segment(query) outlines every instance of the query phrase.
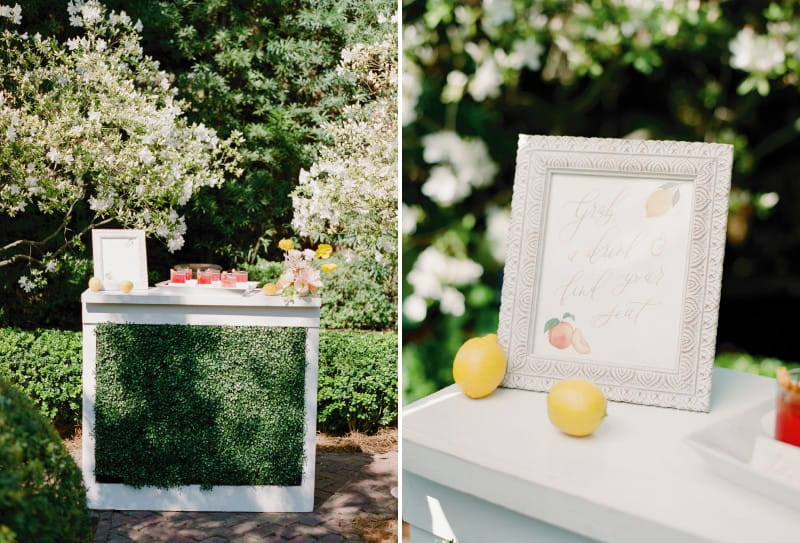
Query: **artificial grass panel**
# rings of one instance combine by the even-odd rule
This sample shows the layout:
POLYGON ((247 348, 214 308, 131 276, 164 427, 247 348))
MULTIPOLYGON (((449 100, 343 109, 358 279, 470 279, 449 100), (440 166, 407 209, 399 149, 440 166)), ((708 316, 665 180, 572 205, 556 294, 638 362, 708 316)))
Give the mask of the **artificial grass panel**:
POLYGON ((217 485, 262 485, 295 486, 301 484, 304 430, 305 329, 293 327, 258 327, 102 324, 97 326, 95 457, 97 479, 103 482, 120 482, 135 486, 169 487, 196 484, 207 488, 217 485))

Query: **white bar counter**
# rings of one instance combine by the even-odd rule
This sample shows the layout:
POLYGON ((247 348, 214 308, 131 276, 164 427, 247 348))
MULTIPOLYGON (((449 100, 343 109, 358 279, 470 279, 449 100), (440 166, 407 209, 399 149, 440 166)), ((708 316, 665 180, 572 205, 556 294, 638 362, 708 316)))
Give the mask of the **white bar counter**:
POLYGON ((187 289, 186 294, 150 288, 125 294, 118 291, 86 291, 81 295, 83 323, 83 424, 82 469, 89 507, 96 509, 136 510, 288 512, 308 512, 313 510, 315 469, 319 324, 321 298, 301 298, 287 303, 281 296, 265 296, 259 288, 248 292, 219 289, 187 289), (211 490, 202 490, 198 484, 166 489, 151 487, 136 488, 122 484, 100 483, 95 480, 94 432, 95 412, 96 326, 102 323, 254 326, 306 328, 306 344, 304 450, 301 486, 235 486, 217 485, 211 490))
POLYGON ((735 371, 714 368, 710 414, 614 402, 609 402, 607 418, 593 436, 578 439, 562 434, 547 420, 546 393, 501 388, 485 399, 470 400, 454 385, 405 407, 402 421, 403 517, 411 525, 412 543, 427 541, 490 542, 608 541, 613 542, 777 542, 800 541, 800 511, 751 491, 716 474, 707 462, 685 441, 689 435, 774 397, 776 381, 735 371))

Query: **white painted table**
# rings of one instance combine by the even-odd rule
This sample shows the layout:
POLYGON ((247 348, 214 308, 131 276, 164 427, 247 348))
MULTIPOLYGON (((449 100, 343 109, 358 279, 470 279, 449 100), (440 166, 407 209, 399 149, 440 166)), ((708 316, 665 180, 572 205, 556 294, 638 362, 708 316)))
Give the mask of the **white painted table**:
POLYGON ((280 296, 266 296, 259 290, 246 293, 219 290, 201 294, 184 294, 164 293, 155 288, 131 293, 85 291, 81 298, 83 309, 83 422, 82 467, 89 508, 127 510, 303 512, 313 511, 315 464, 315 448, 320 298, 301 298, 287 305, 280 296), (199 484, 167 489, 152 487, 137 488, 121 484, 99 483, 95 478, 94 404, 95 400, 96 326, 101 323, 209 325, 306 327, 305 413, 304 460, 300 486, 214 486, 212 490, 201 490, 199 484))
POLYGON ((486 399, 469 400, 453 385, 404 408, 402 423, 403 517, 412 526, 412 543, 457 539, 460 543, 501 541, 505 543, 596 540, 618 542, 777 542, 800 541, 800 512, 754 493, 717 475, 685 441, 690 434, 775 396, 773 380, 715 367, 710 414, 610 402, 607 419, 592 437, 579 439, 566 436, 551 426, 546 414, 546 393, 500 389, 486 399))

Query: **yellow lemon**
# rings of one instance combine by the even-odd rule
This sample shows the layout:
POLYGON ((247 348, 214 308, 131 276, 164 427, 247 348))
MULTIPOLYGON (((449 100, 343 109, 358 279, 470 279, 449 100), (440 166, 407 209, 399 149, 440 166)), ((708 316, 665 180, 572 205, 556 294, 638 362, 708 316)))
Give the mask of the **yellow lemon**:
POLYGON ((133 284, 130 280, 124 280, 120 282, 119 286, 120 290, 124 293, 128 293, 132 290, 134 285, 133 284))
POLYGON ((277 293, 278 289, 277 285, 273 283, 265 283, 267 284, 263 285, 262 289, 265 295, 269 296, 273 296, 277 293))
POLYGON ((569 435, 579 437, 587 436, 593 433, 602 422, 606 414, 607 401, 601 390, 591 382, 580 379, 569 379, 558 382, 549 392, 547 398, 548 416, 551 422, 560 430, 569 435))
POLYGON ((490 334, 485 336, 471 339, 465 342, 459 349, 456 354, 453 365, 453 376, 455 381, 459 386, 464 394, 471 398, 481 398, 489 395, 501 384, 506 371, 506 357, 498 342, 496 334, 490 334))
POLYGON ((97 292, 102 290, 103 286, 101 282, 98 278, 94 277, 91 277, 88 282, 88 288, 92 291, 97 292))

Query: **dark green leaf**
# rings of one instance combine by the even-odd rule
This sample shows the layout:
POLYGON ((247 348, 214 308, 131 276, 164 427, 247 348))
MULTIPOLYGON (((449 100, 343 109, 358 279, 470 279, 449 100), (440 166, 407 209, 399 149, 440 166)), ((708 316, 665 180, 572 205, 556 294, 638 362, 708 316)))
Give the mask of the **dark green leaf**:
POLYGON ((551 318, 553 319, 548 320, 545 325, 544 330, 545 334, 547 332, 555 326, 559 324, 560 320, 556 318, 551 318))

